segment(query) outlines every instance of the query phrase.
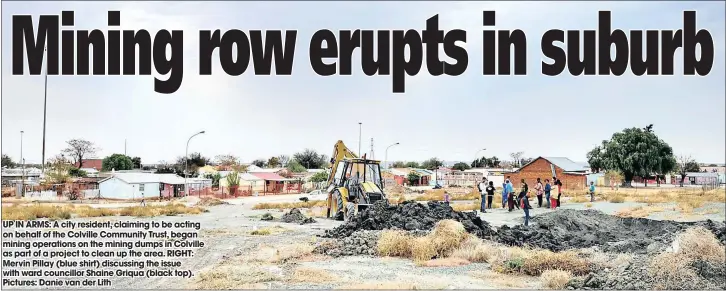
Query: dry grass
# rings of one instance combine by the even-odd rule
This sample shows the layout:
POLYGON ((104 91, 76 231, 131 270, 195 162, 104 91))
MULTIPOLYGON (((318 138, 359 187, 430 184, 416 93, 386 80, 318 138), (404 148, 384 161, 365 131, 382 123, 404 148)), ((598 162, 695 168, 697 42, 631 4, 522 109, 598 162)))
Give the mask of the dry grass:
POLYGON ((314 208, 304 209, 304 214, 308 217, 312 217, 319 218, 326 217, 326 208, 320 207, 312 207, 314 208))
POLYGON ((294 270, 292 275, 289 281, 300 283, 320 283, 337 281, 339 278, 332 273, 326 270, 316 268, 306 267, 299 267, 294 270))
POLYGON ((174 216, 182 214, 197 214, 202 213, 207 211, 203 208, 199 207, 189 207, 182 204, 172 203, 167 205, 159 206, 155 205, 126 207, 118 210, 120 216, 148 217, 165 216, 174 216))
POLYGON ((483 242, 483 241, 473 236, 470 236, 456 249, 452 252, 451 257, 463 259, 472 262, 489 262, 494 255, 495 257, 496 248, 483 242))
POLYGON ((608 202, 613 203, 622 203, 626 201, 626 196, 624 195, 619 194, 615 193, 617 194, 608 195, 606 198, 608 202))
POLYGON ((269 203, 259 203, 253 206, 252 210, 253 209, 259 210, 264 209, 286 209, 299 208, 297 209, 303 208, 324 207, 327 205, 325 200, 315 200, 317 201, 299 202, 291 202, 269 203))
POLYGON ((270 246, 261 246, 252 253, 241 258, 241 263, 247 264, 252 263, 273 263, 277 264, 280 263, 295 262, 305 260, 309 257, 313 257, 312 252, 315 246, 311 243, 294 243, 294 244, 270 246))
POLYGON ((588 202, 588 204, 587 202, 584 206, 587 208, 592 208, 593 204, 588 202))
POLYGON ((726 249, 710 231, 701 227, 697 227, 695 228, 691 228, 680 234, 677 236, 676 241, 677 245, 676 252, 684 256, 690 260, 701 260, 708 261, 719 264, 726 264, 726 249))
POLYGON ((3 206, 1 212, 2 220, 32 220, 44 218, 52 220, 67 219, 71 218, 74 207, 70 206, 57 206, 38 204, 26 206, 13 205, 11 206, 3 206))
MULTIPOLYGON (((441 189, 433 189, 431 190, 427 190, 421 195, 414 198, 415 201, 444 201, 444 195, 447 190, 441 189)), ((458 200, 471 200, 480 199, 481 195, 476 189, 470 189, 469 191, 462 193, 457 193, 452 189, 449 194, 451 201, 458 200)))
POLYGON ((75 213, 79 217, 99 217, 114 216, 118 215, 118 210, 114 209, 106 208, 95 208, 87 206, 81 206, 76 209, 75 213))
POLYGON ((650 263, 648 271, 657 281, 656 289, 679 289, 685 286, 692 286, 692 282, 697 280, 698 276, 694 270, 690 267, 692 262, 699 260, 707 261, 722 265, 726 263, 726 248, 716 238, 711 232, 701 227, 697 227, 689 229, 678 235, 674 243, 674 251, 662 253, 653 258, 650 263))
POLYGON ((615 216, 626 218, 644 218, 649 216, 653 213, 666 211, 667 209, 661 206, 638 206, 636 207, 626 208, 619 211, 615 213, 615 216))
POLYGON ((193 284, 194 289, 239 289, 243 287, 254 287, 252 284, 275 281, 281 278, 260 266, 254 265, 238 264, 236 265, 227 265, 217 266, 212 269, 198 273, 197 279, 193 284))
POLYGON ((565 287, 572 277, 572 275, 570 272, 561 270, 546 270, 540 275, 540 279, 544 287, 551 289, 561 290, 565 287))
POLYGON ((529 257, 525 258, 521 268, 521 273, 529 275, 536 276, 540 275, 549 270, 559 270, 568 272, 575 275, 584 275, 589 273, 590 269, 590 263, 585 259, 578 257, 576 253, 567 251, 565 252, 552 252, 548 250, 535 250, 529 257))
POLYGON ((462 242, 468 238, 468 234, 462 224, 456 221, 447 219, 437 222, 432 232, 427 236, 431 238, 431 242, 436 250, 438 257, 444 257, 448 256, 457 248, 462 244, 462 242))
POLYGON ((569 202, 572 203, 583 203, 588 202, 590 201, 589 194, 586 195, 588 196, 579 195, 572 197, 570 197, 569 202))
POLYGON ((465 211, 480 210, 481 206, 479 202, 475 202, 473 203, 454 203, 450 204, 453 210, 458 211, 465 211))
POLYGON ((471 263, 470 261, 459 258, 450 257, 446 258, 436 259, 425 261, 420 261, 416 262, 416 265, 422 267, 453 267, 467 265, 471 263))
POLYGON ((411 242, 411 258, 417 261, 422 261, 429 260, 434 257, 437 253, 436 249, 433 244, 430 237, 426 236, 414 238, 411 242))
POLYGON ((689 285, 689 282, 693 282, 697 280, 698 276, 692 268, 690 268, 690 261, 684 256, 675 253, 667 252, 658 255, 651 260, 648 271, 651 276, 657 281, 656 285, 656 289, 669 290, 680 289, 685 285, 689 285))
POLYGON ((217 198, 211 197, 203 197, 194 205, 199 206, 212 206, 228 204, 230 204, 217 198))
POLYGON ((386 230, 381 233, 377 246, 378 253, 383 256, 389 256, 410 257, 411 251, 412 238, 407 232, 399 230, 386 230))
POLYGON ((290 230, 279 225, 275 225, 275 226, 257 229, 254 230, 249 233, 252 235, 269 235, 282 233, 290 230))
POLYGON ((498 287, 511 288, 520 288, 531 287, 526 283, 532 281, 531 277, 525 276, 521 276, 509 274, 505 274, 488 271, 481 272, 479 271, 473 271, 469 273, 469 276, 474 278, 481 279, 488 284, 498 287))

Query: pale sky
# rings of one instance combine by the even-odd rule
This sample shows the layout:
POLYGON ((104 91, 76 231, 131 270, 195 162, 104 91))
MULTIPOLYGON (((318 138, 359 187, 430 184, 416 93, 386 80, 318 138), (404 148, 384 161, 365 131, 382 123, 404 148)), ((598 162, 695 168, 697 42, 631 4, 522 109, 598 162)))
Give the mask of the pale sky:
POLYGON ((180 89, 172 95, 157 94, 153 89, 153 76, 49 76, 48 81, 46 159, 60 153, 69 139, 82 138, 93 142, 100 148, 97 157, 123 152, 126 139, 128 156, 140 156, 144 164, 183 157, 188 137, 202 129, 207 132, 191 140, 189 151, 212 157, 221 154, 234 154, 246 162, 283 154, 291 155, 308 147, 330 156, 334 143, 341 138, 355 152, 358 147, 358 122, 362 122, 362 147, 367 152, 374 137, 375 158, 383 159, 386 146, 399 141, 401 145, 390 148, 388 160, 423 160, 433 157, 470 162, 480 148, 488 149, 480 154, 507 160, 511 152, 523 151, 525 157, 560 156, 583 162, 588 151, 621 129, 654 124, 654 131, 679 154, 691 155, 699 162, 724 163, 725 157, 724 10, 724 2, 620 2, 149 2, 2 2, 2 151, 18 162, 20 154, 20 131, 24 129, 23 154, 28 164, 41 162, 44 76, 11 76, 11 14, 59 14, 63 10, 75 10, 76 29, 106 29, 107 10, 120 10, 122 29, 148 29, 152 34, 161 29, 184 29, 184 79, 180 89), (598 10, 612 10, 614 29, 681 29, 683 10, 697 10, 697 28, 709 29, 714 39, 716 60, 709 76, 682 77, 682 50, 677 51, 675 76, 636 77, 628 72, 620 77, 573 77, 566 74, 551 78, 540 74, 540 61, 547 59, 540 53, 540 36, 549 29, 596 29, 598 10), (424 67, 417 77, 407 77, 406 94, 392 94, 390 76, 368 77, 361 72, 359 59, 353 61, 353 76, 318 77, 309 66, 308 40, 317 29, 424 29, 426 19, 439 13, 441 29, 466 29, 469 64, 466 74, 456 77, 430 77, 424 67), (298 29, 293 76, 227 76, 221 69, 215 52, 213 76, 198 76, 198 29, 298 29), (483 10, 497 10, 496 29, 524 29, 528 43, 528 76, 481 76, 481 20, 483 10))

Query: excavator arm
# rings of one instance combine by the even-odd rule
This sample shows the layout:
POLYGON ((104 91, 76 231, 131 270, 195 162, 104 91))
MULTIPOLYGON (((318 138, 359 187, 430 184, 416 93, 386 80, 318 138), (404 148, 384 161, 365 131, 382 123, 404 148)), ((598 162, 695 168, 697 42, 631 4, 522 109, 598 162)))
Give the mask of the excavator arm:
POLYGON ((331 171, 329 176, 327 185, 330 186, 334 181, 339 166, 341 161, 345 158, 358 158, 358 156, 349 149, 347 147, 341 139, 335 144, 333 153, 331 156, 331 171))

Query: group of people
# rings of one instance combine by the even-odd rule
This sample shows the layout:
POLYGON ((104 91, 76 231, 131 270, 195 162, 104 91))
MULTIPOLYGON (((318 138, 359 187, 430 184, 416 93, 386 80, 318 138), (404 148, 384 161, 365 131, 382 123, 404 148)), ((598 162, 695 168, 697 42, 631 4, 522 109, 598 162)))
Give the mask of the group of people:
MULTIPOLYGON (((530 204, 528 195, 529 191, 529 185, 522 178, 519 194, 515 195, 514 187, 511 181, 511 176, 508 176, 502 186, 502 208, 508 208, 509 213, 515 208, 523 210, 525 215, 525 227, 529 223, 529 210, 533 208, 530 204)), ((549 179, 545 179, 544 185, 538 177, 534 189, 540 209, 544 204, 548 208, 555 208, 561 205, 560 200, 562 193, 562 184, 560 180, 553 176, 552 185, 549 179), (551 193, 553 186, 557 188, 557 198, 553 206, 551 203, 551 193)), ((492 209, 492 201, 496 190, 492 181, 488 181, 485 176, 478 185, 478 189, 481 194, 481 212, 486 213, 486 209, 492 209)), ((594 193, 593 186, 590 191, 594 193)))

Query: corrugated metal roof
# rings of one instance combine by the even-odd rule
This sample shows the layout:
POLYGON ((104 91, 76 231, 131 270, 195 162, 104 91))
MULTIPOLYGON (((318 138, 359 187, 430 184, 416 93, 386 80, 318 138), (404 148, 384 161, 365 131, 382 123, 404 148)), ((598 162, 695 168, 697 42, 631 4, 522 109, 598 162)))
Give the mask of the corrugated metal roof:
POLYGON ((249 173, 240 173, 239 176, 241 180, 250 181, 260 181, 264 179, 262 179, 256 176, 249 173))
POLYGON ((564 157, 541 157, 543 158, 549 161, 549 162, 562 169, 566 172, 575 172, 586 171, 586 170, 583 166, 579 164, 574 162, 568 158, 564 157))
POLYGON ((105 181, 113 177, 115 177, 125 182, 130 184, 149 183, 158 183, 173 184, 177 185, 180 184, 184 184, 184 178, 180 177, 175 174, 166 174, 144 173, 113 173, 112 176, 105 179, 99 182, 100 183, 105 181))
POLYGON ((263 180, 278 181, 282 181, 289 180, 275 173, 263 172, 258 172, 254 173, 249 173, 263 180))

